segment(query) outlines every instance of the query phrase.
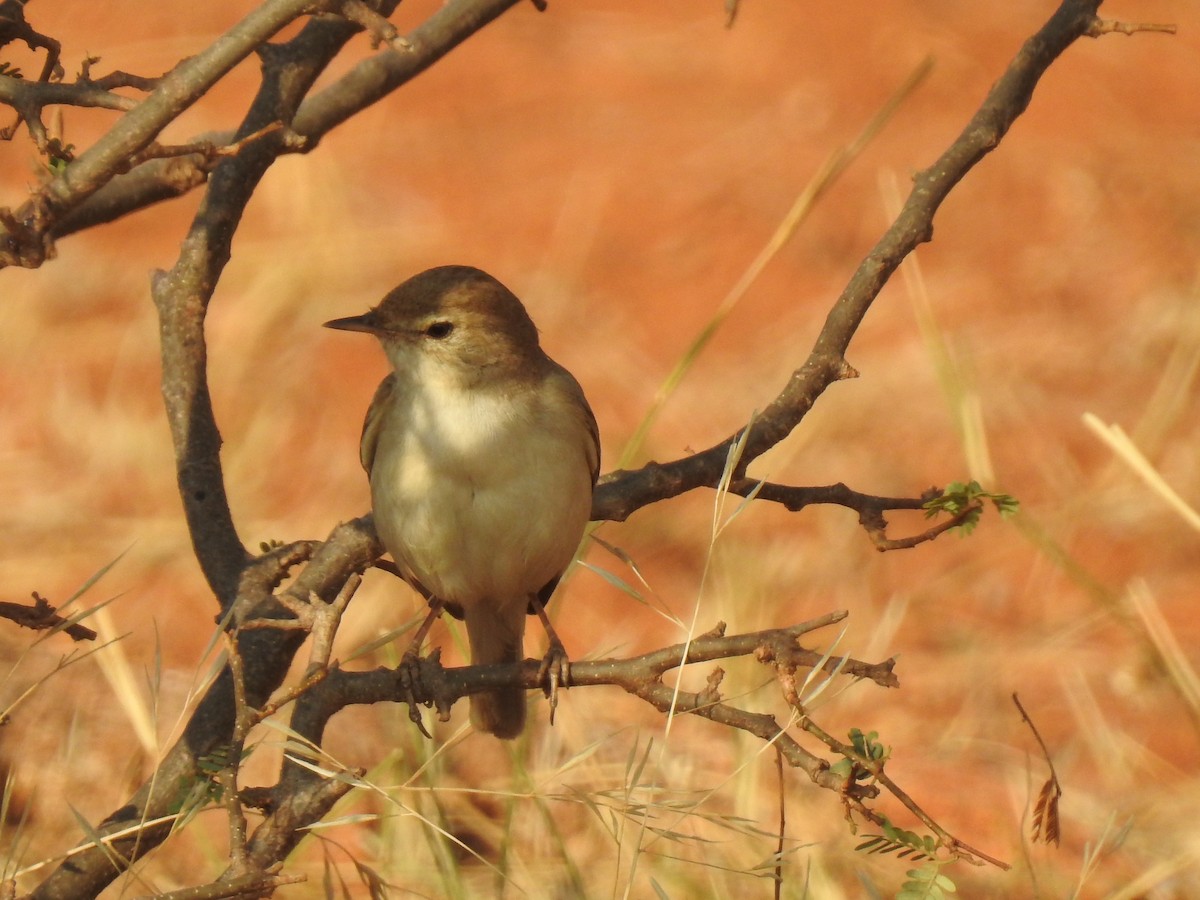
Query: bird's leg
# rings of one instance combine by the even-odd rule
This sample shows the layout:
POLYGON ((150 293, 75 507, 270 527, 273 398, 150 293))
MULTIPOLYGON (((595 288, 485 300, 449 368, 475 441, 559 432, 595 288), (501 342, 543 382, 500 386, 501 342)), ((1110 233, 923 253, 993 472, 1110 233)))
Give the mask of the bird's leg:
POLYGON ((530 604, 538 616, 547 633, 549 645, 539 669, 539 681, 544 681, 544 692, 549 701, 550 709, 550 724, 553 725, 555 712, 557 705, 557 693, 559 685, 565 688, 570 687, 570 661, 564 646, 550 622, 541 599, 537 595, 530 597, 530 604))
POLYGON ((428 596, 430 611, 421 625, 417 630, 404 653, 397 672, 406 693, 410 719, 419 729, 426 738, 433 738, 424 725, 415 696, 415 687, 420 684, 420 648, 429 631, 440 616, 444 607, 444 601, 434 596, 428 596))
POLYGON ((439 598, 432 596, 428 598, 430 609, 427 616, 412 638, 404 654, 404 659, 419 659, 421 645, 434 624, 440 616, 444 608, 444 601, 439 598))

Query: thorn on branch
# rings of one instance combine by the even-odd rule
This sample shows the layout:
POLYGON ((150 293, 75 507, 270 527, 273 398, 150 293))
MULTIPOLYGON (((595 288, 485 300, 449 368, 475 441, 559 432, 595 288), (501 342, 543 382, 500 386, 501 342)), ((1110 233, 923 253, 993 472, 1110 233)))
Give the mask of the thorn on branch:
POLYGON ((706 685, 704 689, 697 694, 697 698, 700 703, 705 706, 714 705, 720 703, 722 699, 719 689, 725 675, 725 671, 720 667, 716 667, 709 675, 706 680, 706 685))
POLYGON ((257 588, 263 591, 274 592, 289 575, 292 568, 311 559, 318 546, 318 542, 301 540, 286 544, 276 541, 260 543, 261 555, 254 560, 247 571, 247 577, 252 578, 257 588))

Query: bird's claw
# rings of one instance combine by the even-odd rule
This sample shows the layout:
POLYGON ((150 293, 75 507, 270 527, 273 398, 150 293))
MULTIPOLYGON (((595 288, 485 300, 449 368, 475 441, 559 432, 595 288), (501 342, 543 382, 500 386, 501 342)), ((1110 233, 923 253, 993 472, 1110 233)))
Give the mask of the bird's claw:
POLYGON ((426 738, 432 740, 432 736, 424 724, 419 707, 420 703, 417 698, 417 688, 421 686, 419 650, 411 648, 405 652, 397 669, 397 673, 408 705, 408 716, 426 738))
POLYGON ((570 660, 561 642, 552 640, 539 668, 538 677, 539 681, 543 683, 543 691, 549 702, 550 710, 549 722, 553 726, 558 700, 558 689, 560 685, 565 689, 570 687, 570 660))

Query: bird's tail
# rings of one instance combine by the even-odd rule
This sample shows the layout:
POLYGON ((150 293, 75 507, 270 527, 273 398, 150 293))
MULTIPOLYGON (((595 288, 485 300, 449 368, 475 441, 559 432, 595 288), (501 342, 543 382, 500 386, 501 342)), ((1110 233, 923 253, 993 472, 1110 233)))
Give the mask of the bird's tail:
MULTIPOLYGON (((472 661, 476 666, 518 662, 523 658, 523 638, 526 614, 526 603, 522 597, 521 602, 502 605, 491 602, 477 603, 464 610, 472 661)), ((505 739, 515 738, 523 730, 526 713, 526 691, 518 686, 513 686, 470 696, 470 718, 475 728, 505 739)))

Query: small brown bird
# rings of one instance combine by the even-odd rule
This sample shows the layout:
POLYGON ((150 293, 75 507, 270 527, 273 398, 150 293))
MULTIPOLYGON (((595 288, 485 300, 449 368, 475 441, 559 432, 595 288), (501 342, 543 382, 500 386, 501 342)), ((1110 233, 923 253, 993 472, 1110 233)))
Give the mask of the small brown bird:
MULTIPOLYGON (((521 661, 526 612, 544 615, 543 607, 574 555, 588 520, 600 462, 597 423, 576 379, 541 350, 536 329, 521 302, 503 284, 481 270, 464 266, 444 266, 422 272, 391 291, 378 306, 362 315, 326 322, 326 327, 374 334, 395 370, 382 381, 367 412, 361 440, 361 461, 369 477, 376 530, 403 574, 431 595, 431 617, 414 640, 415 650, 442 606, 466 622, 473 663, 483 665, 521 661)), ((520 734, 525 720, 525 690, 514 687, 471 696, 471 719, 477 728, 506 739, 520 734)), ((565 664, 566 654, 551 628, 545 668, 565 664)))

